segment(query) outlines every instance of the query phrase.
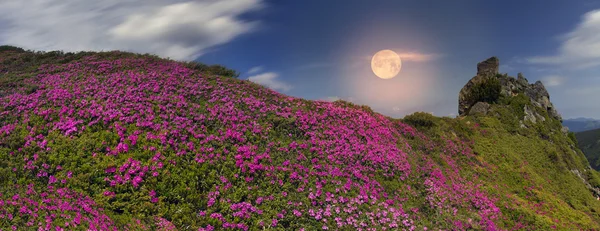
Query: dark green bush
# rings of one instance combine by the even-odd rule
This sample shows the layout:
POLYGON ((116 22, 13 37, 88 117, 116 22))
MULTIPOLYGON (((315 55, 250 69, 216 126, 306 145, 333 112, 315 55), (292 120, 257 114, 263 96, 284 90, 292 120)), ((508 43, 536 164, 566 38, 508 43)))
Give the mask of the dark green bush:
POLYGON ((408 124, 412 125, 416 127, 425 127, 427 128, 432 127, 436 124, 435 121, 436 118, 432 115, 428 113, 422 112, 417 112, 410 115, 405 116, 402 120, 404 122, 408 124))
POLYGON ((469 93, 468 98, 470 102, 478 102, 497 103, 500 98, 501 88, 501 84, 498 78, 492 77, 490 78, 486 78, 481 82, 474 85, 469 93))
POLYGON ((568 138, 577 146, 578 146, 578 142, 574 132, 568 132, 568 138))
POLYGON ((20 52, 24 52, 26 51, 22 48, 8 45, 1 45, 0 48, 0 52, 3 51, 11 51, 20 52))
POLYGON ((229 69, 221 65, 211 65, 209 66, 205 64, 193 61, 189 62, 186 62, 184 65, 189 68, 195 70, 201 71, 206 73, 209 74, 223 76, 236 78, 239 77, 239 73, 235 70, 229 69))

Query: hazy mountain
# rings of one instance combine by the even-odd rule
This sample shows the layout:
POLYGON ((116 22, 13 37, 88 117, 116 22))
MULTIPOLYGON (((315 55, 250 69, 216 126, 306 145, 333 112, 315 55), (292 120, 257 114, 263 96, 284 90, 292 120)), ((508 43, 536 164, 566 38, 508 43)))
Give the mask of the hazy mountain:
POLYGON ((590 171, 588 161, 575 145, 573 133, 564 133, 557 114, 537 100, 547 98, 541 85, 487 71, 477 76, 483 82, 473 81, 460 95, 469 102, 463 116, 441 118, 425 113, 415 113, 402 119, 393 119, 374 112, 368 107, 339 100, 334 102, 313 101, 287 96, 246 80, 221 76, 236 73, 225 68, 208 68, 202 64, 176 62, 152 56, 122 52, 34 53, 10 47, 0 47, 0 229, 105 230, 359 230, 365 228, 403 230, 600 230, 600 201, 596 200, 600 178, 598 171, 590 171), (504 92, 511 85, 513 92, 504 92))
POLYGON ((563 125, 569 128, 569 130, 575 132, 579 132, 591 130, 595 129, 600 128, 600 120, 593 119, 589 118, 577 118, 573 119, 569 119, 563 120, 563 125))

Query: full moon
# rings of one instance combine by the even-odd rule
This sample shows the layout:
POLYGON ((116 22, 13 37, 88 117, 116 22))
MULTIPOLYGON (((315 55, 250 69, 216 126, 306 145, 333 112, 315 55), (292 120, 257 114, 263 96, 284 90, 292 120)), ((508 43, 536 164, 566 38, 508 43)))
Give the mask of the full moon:
POLYGON ((399 72, 401 68, 401 60, 399 56, 394 51, 388 50, 381 50, 374 55, 371 61, 371 65, 373 73, 380 78, 385 79, 389 79, 395 77, 399 72))

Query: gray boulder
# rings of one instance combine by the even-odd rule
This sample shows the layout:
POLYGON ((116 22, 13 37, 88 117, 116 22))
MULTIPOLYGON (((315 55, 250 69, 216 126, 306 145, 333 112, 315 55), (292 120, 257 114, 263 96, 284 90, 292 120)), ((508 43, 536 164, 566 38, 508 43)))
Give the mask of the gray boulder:
POLYGON ((489 104, 485 102, 478 102, 470 108, 469 115, 480 114, 484 114, 485 116, 488 112, 490 108, 490 104, 489 104))

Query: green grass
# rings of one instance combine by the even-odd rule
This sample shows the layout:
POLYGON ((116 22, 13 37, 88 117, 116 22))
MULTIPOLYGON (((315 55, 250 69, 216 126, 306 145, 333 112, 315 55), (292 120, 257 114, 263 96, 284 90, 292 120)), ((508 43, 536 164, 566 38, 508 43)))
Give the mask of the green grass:
POLYGON ((547 118, 546 122, 526 123, 531 128, 520 128, 518 122, 522 115, 523 105, 530 105, 529 100, 523 94, 516 97, 502 99, 501 105, 494 105, 489 116, 470 116, 454 119, 433 117, 424 113, 418 113, 405 117, 404 121, 413 124, 422 131, 426 132, 428 137, 461 136, 473 142, 473 150, 476 154, 475 159, 487 162, 490 166, 474 166, 462 170, 468 175, 477 176, 485 182, 485 187, 500 198, 499 204, 505 217, 504 223, 511 228, 519 223, 528 225, 529 229, 549 230, 555 227, 560 230, 571 230, 575 227, 586 230, 600 228, 600 204, 577 176, 570 170, 579 170, 588 183, 595 187, 600 184, 598 172, 588 169, 589 164, 581 151, 576 148, 576 141, 561 132, 560 122, 549 119, 543 110, 536 111, 547 118), (478 129, 471 129, 476 125, 478 129))

